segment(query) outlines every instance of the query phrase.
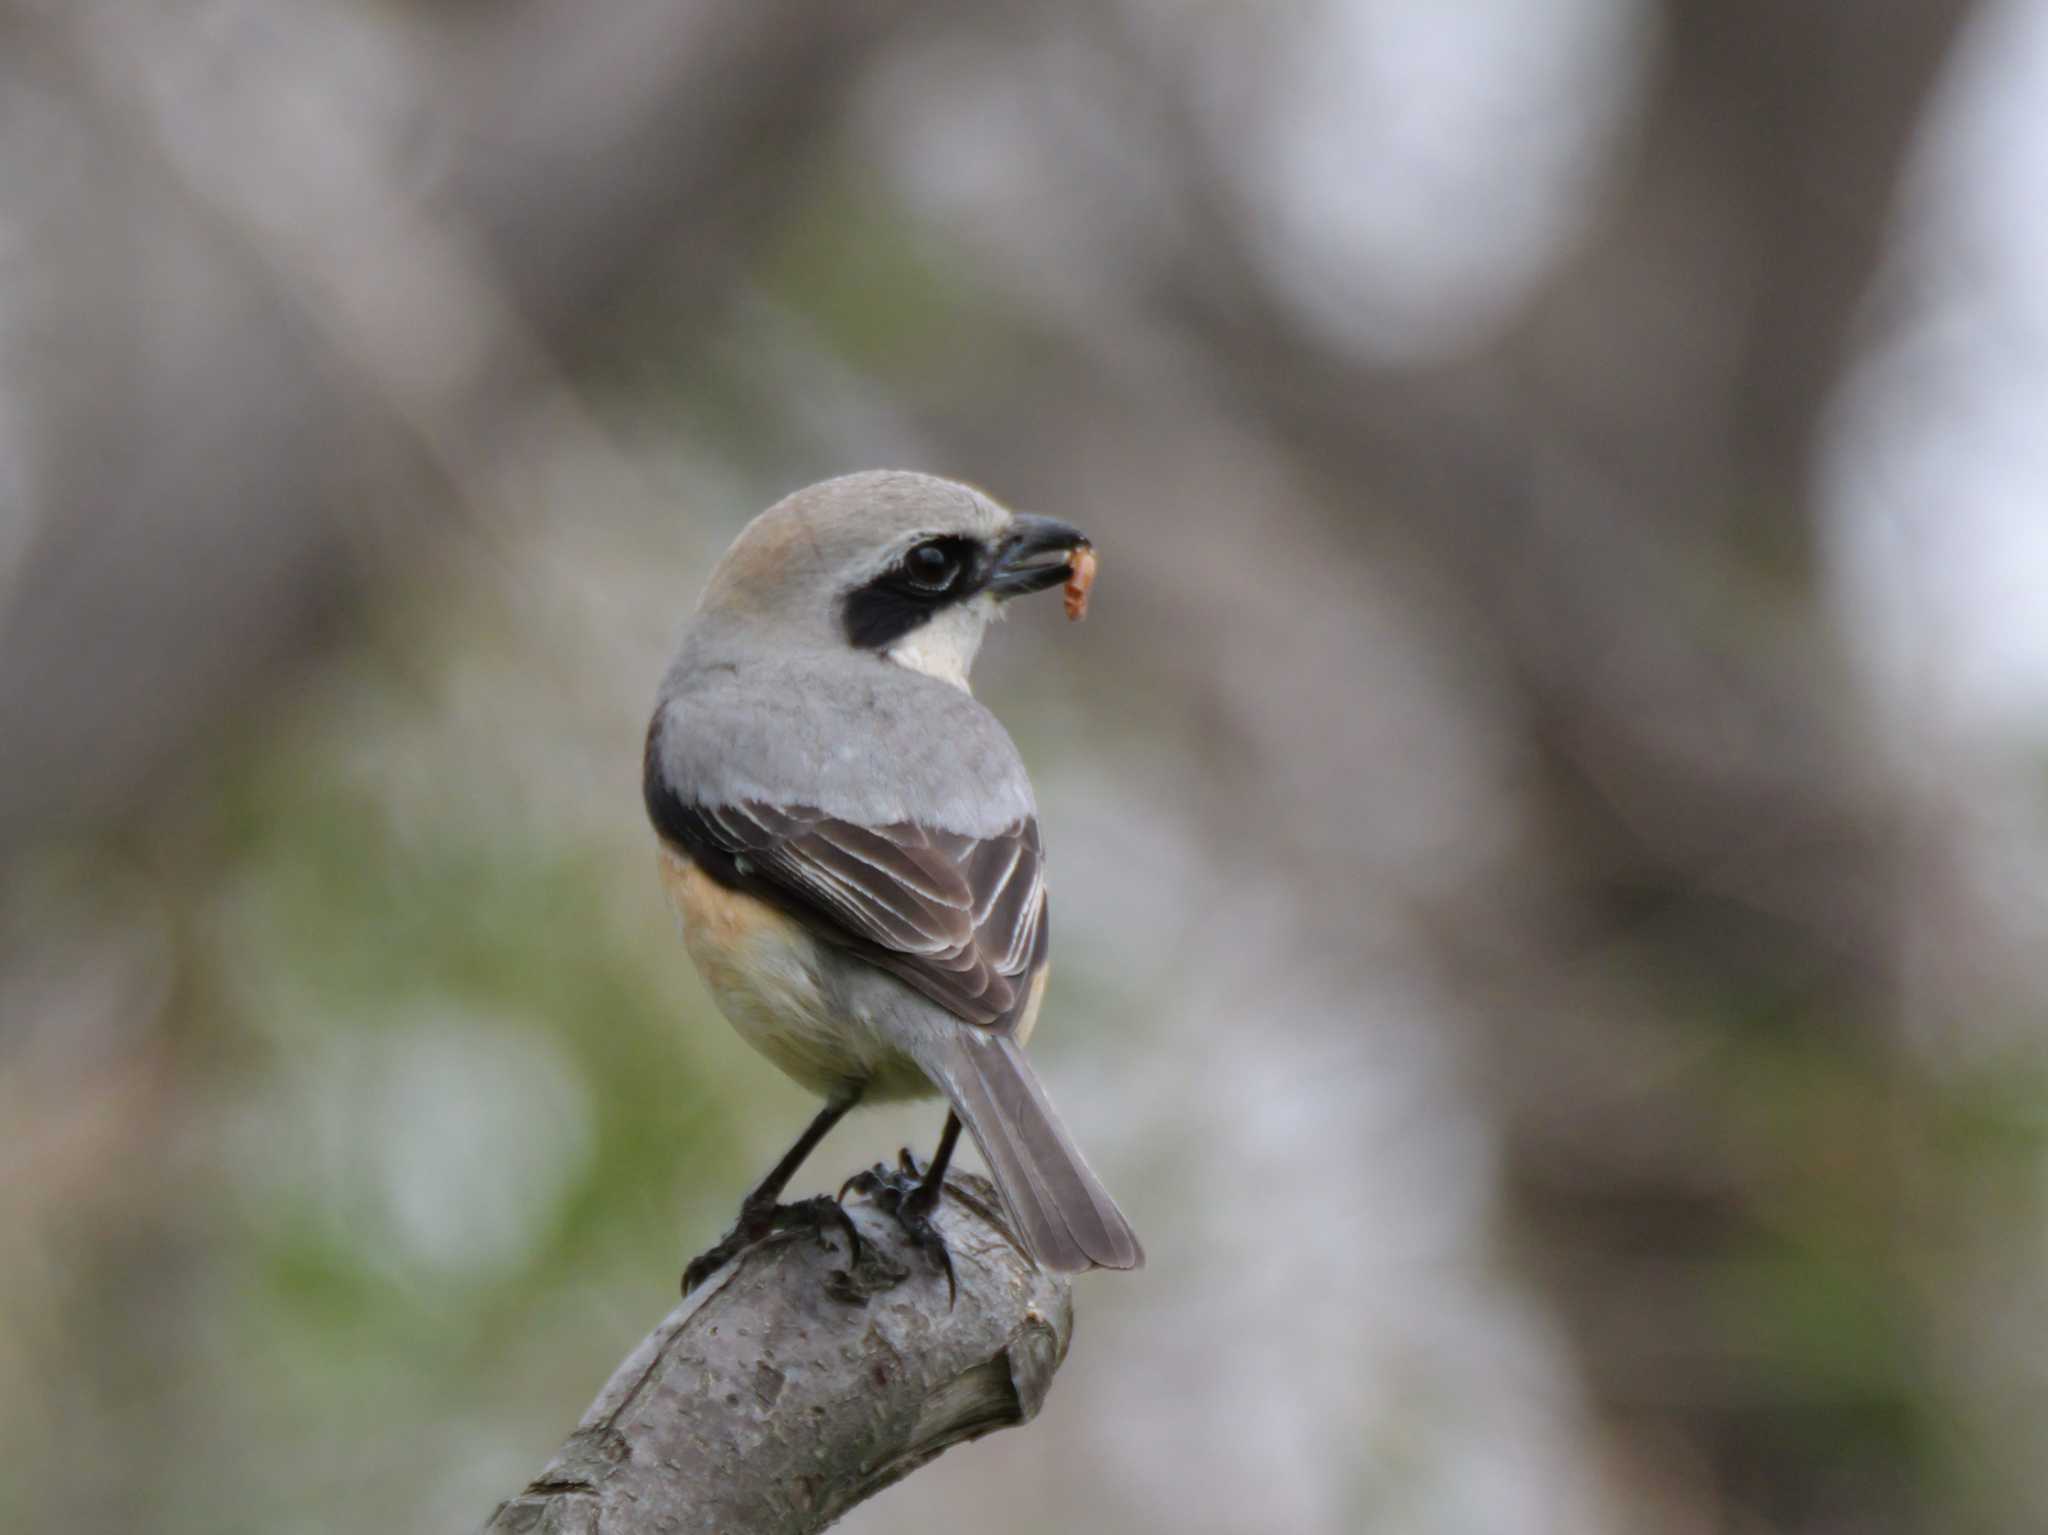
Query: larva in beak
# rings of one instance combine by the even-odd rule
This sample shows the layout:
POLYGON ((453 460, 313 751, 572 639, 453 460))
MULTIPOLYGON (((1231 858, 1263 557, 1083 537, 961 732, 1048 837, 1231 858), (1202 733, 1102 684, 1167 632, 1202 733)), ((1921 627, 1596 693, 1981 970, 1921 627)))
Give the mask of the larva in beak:
POLYGON ((1091 545, 1083 544, 1070 550, 1067 555, 1069 574, 1063 590, 1064 607, 1067 618, 1072 622, 1085 618, 1090 592, 1097 572, 1097 556, 1091 545))

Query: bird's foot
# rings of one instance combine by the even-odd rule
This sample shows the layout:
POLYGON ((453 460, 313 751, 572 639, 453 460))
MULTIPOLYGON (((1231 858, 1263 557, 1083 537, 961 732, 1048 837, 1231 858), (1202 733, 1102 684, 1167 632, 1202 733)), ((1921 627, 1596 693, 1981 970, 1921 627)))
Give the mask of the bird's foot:
POLYGON ((736 1226, 718 1243, 689 1262, 682 1275, 681 1290, 686 1297, 715 1272, 747 1250, 763 1242, 808 1234, 823 1242, 833 1231, 843 1234, 847 1242, 849 1268, 859 1265, 864 1247, 853 1221, 832 1197, 821 1195, 792 1204, 744 1202, 736 1226))
POLYGON ((880 1164, 847 1180, 840 1190, 841 1199, 850 1191, 862 1194, 895 1219, 912 1246, 928 1254, 947 1280, 950 1304, 957 1299, 957 1282, 950 1253, 932 1218, 943 1187, 928 1181, 911 1152, 906 1148, 899 1153, 898 1167, 893 1171, 880 1164))

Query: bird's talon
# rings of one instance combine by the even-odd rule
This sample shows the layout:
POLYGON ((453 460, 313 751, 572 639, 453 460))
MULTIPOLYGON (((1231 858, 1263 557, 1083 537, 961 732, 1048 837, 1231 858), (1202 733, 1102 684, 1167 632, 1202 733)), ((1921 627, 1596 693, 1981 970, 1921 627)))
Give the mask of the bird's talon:
POLYGON ((864 1249, 856 1226, 836 1200, 822 1195, 790 1205, 743 1203, 738 1221, 725 1238, 689 1262, 682 1275, 681 1292, 686 1297, 714 1273, 756 1245, 776 1237, 809 1232, 824 1241, 829 1227, 846 1235, 849 1264, 858 1264, 864 1249))
POLYGON ((906 1150, 900 1155, 901 1170, 893 1171, 880 1166, 849 1179, 846 1187, 859 1192, 883 1212, 894 1217, 910 1245, 928 1254, 947 1280, 950 1304, 957 1300, 957 1279, 949 1250, 932 1219, 942 1194, 941 1188, 924 1181, 915 1158, 906 1150))
POLYGON ((930 1213, 937 1203, 935 1190, 932 1198, 921 1198, 927 1186, 921 1185, 902 1201, 896 1213, 899 1224, 913 1246, 929 1254, 947 1280, 949 1295, 949 1309, 957 1300, 957 1281, 950 1252, 944 1239, 930 1219, 930 1213))
POLYGON ((891 1173, 878 1166, 866 1179, 866 1186, 860 1191, 878 1208, 889 1214, 896 1214, 904 1197, 901 1175, 891 1173))
POLYGON ((870 1193, 874 1185, 874 1174, 866 1169, 850 1175, 841 1185, 836 1198, 843 1202, 849 1192, 865 1195, 870 1193))
POLYGON ((850 1268, 859 1266, 864 1253, 864 1244, 854 1221, 836 1200, 827 1200, 820 1196, 820 1217, 831 1222, 845 1236, 847 1244, 847 1260, 850 1268))

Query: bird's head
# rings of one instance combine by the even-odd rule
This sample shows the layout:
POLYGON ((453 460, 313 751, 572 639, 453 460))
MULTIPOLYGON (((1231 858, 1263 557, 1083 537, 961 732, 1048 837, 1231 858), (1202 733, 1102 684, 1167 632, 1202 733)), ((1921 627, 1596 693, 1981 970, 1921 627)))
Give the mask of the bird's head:
POLYGON ((789 495, 749 523, 713 572, 699 611, 704 619, 773 628, 784 642, 865 652, 963 687, 987 625, 1009 598, 1059 586, 1068 578, 1068 554, 1089 544, 1083 533, 1055 519, 1011 511, 975 488, 937 477, 902 471, 868 471, 825 481, 789 495))

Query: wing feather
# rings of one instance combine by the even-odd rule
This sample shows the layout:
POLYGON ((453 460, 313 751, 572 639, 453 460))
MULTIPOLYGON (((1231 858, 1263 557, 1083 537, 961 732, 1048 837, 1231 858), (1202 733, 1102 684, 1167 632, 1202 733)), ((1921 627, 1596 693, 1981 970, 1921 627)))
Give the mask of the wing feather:
POLYGON ((1029 816, 991 837, 979 838, 905 823, 864 827, 802 806, 775 806, 752 801, 706 806, 663 795, 649 798, 657 827, 721 881, 764 897, 804 922, 818 937, 863 956, 969 1022, 994 1027, 1012 1026, 1028 1001, 1030 976, 1046 951, 1048 936, 1039 829, 1029 816))

